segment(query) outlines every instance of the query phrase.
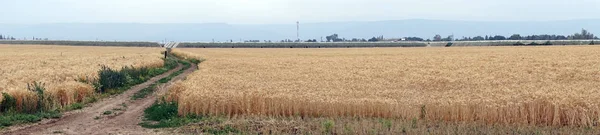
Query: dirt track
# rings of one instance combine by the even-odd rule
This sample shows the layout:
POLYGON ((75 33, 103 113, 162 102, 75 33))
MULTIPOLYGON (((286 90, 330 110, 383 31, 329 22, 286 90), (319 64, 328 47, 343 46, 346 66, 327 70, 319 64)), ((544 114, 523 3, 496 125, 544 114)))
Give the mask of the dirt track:
POLYGON ((130 99, 133 94, 147 87, 162 78, 166 77, 172 73, 181 69, 183 67, 180 63, 177 68, 161 75, 157 76, 142 84, 137 85, 126 91, 122 94, 93 103, 82 109, 65 113, 62 118, 44 120, 38 123, 13 127, 9 128, 5 133, 0 133, 1 134, 86 134, 161 134, 151 129, 144 128, 138 125, 142 120, 143 110, 153 104, 157 98, 157 93, 165 93, 172 82, 183 79, 198 68, 193 63, 190 68, 185 70, 184 72, 167 83, 157 87, 157 91, 143 99, 133 100, 130 99), (106 114, 104 113, 110 110, 110 114, 106 114))

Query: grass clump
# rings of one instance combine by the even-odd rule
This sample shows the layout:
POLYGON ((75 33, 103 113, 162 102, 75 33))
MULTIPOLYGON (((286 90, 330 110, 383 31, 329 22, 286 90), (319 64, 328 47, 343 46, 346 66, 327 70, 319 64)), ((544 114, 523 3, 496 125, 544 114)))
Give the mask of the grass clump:
POLYGON ((72 104, 66 108, 65 109, 66 111, 73 110, 78 110, 83 108, 84 106, 84 104, 82 103, 74 103, 72 104))
POLYGON ((335 124, 334 121, 330 120, 325 121, 323 124, 322 124, 324 132, 324 134, 334 134, 333 129, 335 124))
POLYGON ((103 112, 103 115, 108 115, 112 114, 112 111, 107 111, 103 112))
POLYGON ((139 124, 143 127, 148 128, 160 128, 177 127, 185 125, 189 123, 193 123, 201 121, 203 118, 202 116, 194 115, 190 115, 183 117, 179 117, 178 114, 177 107, 178 107, 177 103, 171 102, 157 102, 145 110, 144 111, 144 115, 145 121, 139 124))
POLYGON ((177 117, 178 110, 177 109, 178 105, 176 103, 170 102, 160 102, 154 104, 145 110, 144 111, 144 118, 148 120, 157 121, 168 119, 171 119, 177 117))

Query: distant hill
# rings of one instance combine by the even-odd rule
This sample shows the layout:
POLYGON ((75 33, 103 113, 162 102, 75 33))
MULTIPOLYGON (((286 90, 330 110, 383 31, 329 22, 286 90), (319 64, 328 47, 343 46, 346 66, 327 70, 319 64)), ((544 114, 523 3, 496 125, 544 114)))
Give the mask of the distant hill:
MULTIPOLYGON (((249 25, 216 23, 206 24, 154 24, 132 23, 63 23, 41 24, 0 24, 0 34, 7 34, 20 39, 25 38, 30 39, 34 36, 38 38, 47 38, 57 40, 101 40, 110 41, 114 40, 125 41, 161 41, 165 39, 172 41, 214 41, 264 40, 278 41, 284 39, 296 39, 296 26, 293 22, 289 24, 271 24, 249 25)), ((486 22, 464 21, 420 20, 401 20, 366 22, 343 22, 309 23, 301 24, 300 33, 302 39, 325 39, 325 36, 335 33, 344 38, 368 38, 382 35, 386 38, 414 36, 421 37, 425 39, 432 38, 436 33, 444 36, 454 34, 455 38, 460 38, 464 36, 493 35, 500 35, 509 36, 513 34, 529 35, 534 34, 554 34, 569 35, 578 32, 583 28, 595 34, 600 36, 600 19, 596 20, 543 21, 537 22, 486 22)))

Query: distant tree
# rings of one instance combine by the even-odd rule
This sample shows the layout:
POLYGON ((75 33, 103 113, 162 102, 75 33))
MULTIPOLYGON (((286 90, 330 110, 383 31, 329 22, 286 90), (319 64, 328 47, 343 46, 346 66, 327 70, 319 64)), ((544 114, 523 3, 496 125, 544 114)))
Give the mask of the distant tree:
POLYGON ((471 41, 471 38, 469 37, 464 37, 464 36, 460 39, 455 39, 458 41, 471 41))
POLYGON ((372 37, 372 38, 367 41, 370 42, 375 42, 379 41, 379 39, 375 37, 372 37))
POLYGON ((486 35, 484 40, 489 40, 489 36, 487 35, 486 35))
POLYGON ((378 41, 382 41, 385 40, 383 35, 382 35, 378 37, 377 38, 378 41))
POLYGON ((520 34, 514 34, 507 39, 512 40, 521 40, 522 36, 521 38, 520 34))
POLYGON ((593 39, 597 38, 597 37, 587 31, 588 30, 582 29, 581 33, 576 33, 568 37, 570 38, 567 39, 576 39, 574 40, 581 39, 593 39))
POLYGON ((447 37, 441 40, 445 41, 453 41, 454 40, 454 36, 452 35, 451 35, 447 37))
POLYGON ((367 40, 363 38, 362 40, 361 38, 361 42, 367 42, 367 40))
POLYGON ((424 41, 424 39, 423 38, 415 37, 405 37, 405 40, 408 41, 424 41))
POLYGON ((3 40, 4 39, 3 35, 0 34, 0 40, 3 40))
POLYGON ((333 42, 331 41, 336 42, 343 41, 343 39, 340 39, 338 35, 339 34, 332 34, 334 35, 326 36, 327 42, 333 42))
POLYGON ((438 34, 434 36, 433 41, 441 41, 442 39, 441 35, 438 34))
POLYGON ((305 42, 317 42, 317 40, 315 39, 310 39, 305 42))
POLYGON ((500 35, 495 35, 497 36, 489 37, 488 41, 489 40, 506 40, 506 38, 505 37, 500 35))
POLYGON ((591 35, 587 30, 583 29, 582 28, 581 35, 582 35, 584 39, 592 39, 594 37, 592 33, 591 35))
POLYGON ((485 40, 485 38, 481 36, 475 36, 477 37, 473 37, 472 40, 473 41, 478 41, 485 40))
POLYGON ((243 42, 252 43, 258 43, 261 41, 259 40, 247 40, 243 42))

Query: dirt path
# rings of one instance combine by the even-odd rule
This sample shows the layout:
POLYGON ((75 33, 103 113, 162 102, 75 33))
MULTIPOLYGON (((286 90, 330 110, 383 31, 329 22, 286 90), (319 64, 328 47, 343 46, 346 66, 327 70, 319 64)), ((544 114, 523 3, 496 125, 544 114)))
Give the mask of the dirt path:
POLYGON ((105 99, 101 101, 94 103, 83 109, 65 113, 62 118, 47 120, 34 124, 18 127, 14 127, 6 132, 1 134, 89 134, 160 134, 150 129, 144 128, 138 125, 142 120, 143 110, 153 104, 157 98, 157 93, 165 93, 167 89, 174 81, 183 79, 188 75, 197 69, 197 65, 192 64, 192 66, 177 77, 173 78, 170 82, 157 87, 158 89, 151 95, 143 99, 131 100, 131 96, 138 91, 147 87, 162 78, 166 77, 172 73, 181 69, 183 67, 180 63, 177 68, 166 73, 150 79, 150 80, 144 83, 133 87, 120 95, 105 99))

